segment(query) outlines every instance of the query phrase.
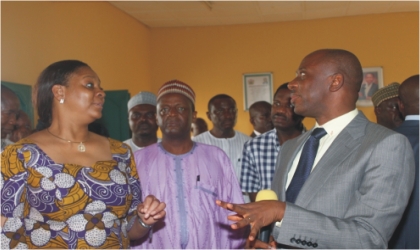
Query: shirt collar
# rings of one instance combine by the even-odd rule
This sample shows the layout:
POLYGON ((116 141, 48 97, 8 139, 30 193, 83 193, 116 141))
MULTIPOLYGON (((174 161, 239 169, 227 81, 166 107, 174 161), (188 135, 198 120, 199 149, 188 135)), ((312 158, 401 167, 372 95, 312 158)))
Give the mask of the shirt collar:
POLYGON ((418 115, 407 115, 405 118, 406 122, 408 120, 418 120, 416 121, 420 120, 420 116, 418 115))
POLYGON ((255 130, 254 129, 254 134, 257 136, 261 135, 261 133, 255 130))
POLYGON ((357 115, 359 110, 355 109, 354 110, 335 118, 329 121, 321 126, 316 122, 314 128, 321 127, 325 129, 329 136, 335 136, 339 134, 357 115))

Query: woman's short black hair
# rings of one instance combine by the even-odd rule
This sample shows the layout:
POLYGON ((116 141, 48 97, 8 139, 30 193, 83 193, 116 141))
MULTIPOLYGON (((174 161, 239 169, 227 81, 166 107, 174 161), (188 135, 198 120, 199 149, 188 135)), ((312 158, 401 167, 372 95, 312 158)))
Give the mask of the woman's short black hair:
POLYGON ((52 105, 54 97, 52 90, 54 85, 58 85, 67 86, 68 82, 69 76, 82 67, 89 67, 86 63, 76 60, 64 60, 53 63, 43 70, 38 79, 35 85, 33 90, 33 94, 34 106, 36 107, 40 121, 49 127, 51 122, 52 110, 52 105))

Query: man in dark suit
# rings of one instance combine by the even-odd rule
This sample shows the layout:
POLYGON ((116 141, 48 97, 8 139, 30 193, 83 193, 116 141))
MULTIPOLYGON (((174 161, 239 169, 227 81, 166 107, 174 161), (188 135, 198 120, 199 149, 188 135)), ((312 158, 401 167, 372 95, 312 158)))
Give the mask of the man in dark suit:
POLYGON ((233 204, 220 201, 215 202, 220 206, 234 211, 238 214, 228 217, 236 222, 231 227, 235 229, 251 225, 251 231, 248 238, 250 245, 256 248, 268 248, 269 244, 254 240, 261 227, 274 223, 272 236, 276 243, 294 248, 351 248, 355 249, 378 248, 387 248, 388 241, 400 220, 407 204, 414 184, 415 167, 413 154, 410 144, 405 136, 371 122, 355 108, 363 76, 361 64, 356 56, 350 52, 338 49, 324 49, 313 52, 304 58, 297 71, 296 78, 291 81, 288 86, 291 91, 291 101, 297 114, 316 119, 315 127, 302 135, 284 143, 277 161, 277 169, 273 180, 272 187, 280 201, 267 200, 246 204, 233 204))
POLYGON ((415 163, 416 171, 414 188, 407 207, 402 218, 389 243, 389 248, 402 249, 419 249, 419 75, 414 75, 404 81, 399 88, 399 108, 405 119, 401 126, 395 129, 398 132, 405 135, 409 140, 414 151, 415 163))

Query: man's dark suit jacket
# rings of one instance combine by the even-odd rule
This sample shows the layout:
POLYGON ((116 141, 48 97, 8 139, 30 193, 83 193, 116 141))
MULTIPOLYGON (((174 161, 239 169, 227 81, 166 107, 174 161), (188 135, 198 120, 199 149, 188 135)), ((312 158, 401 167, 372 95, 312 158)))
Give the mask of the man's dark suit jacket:
POLYGON ((405 135, 409 140, 413 148, 414 152, 416 172, 415 177, 415 182, 413 191, 406 209, 402 218, 389 243, 389 248, 398 249, 419 249, 419 121, 413 120, 403 121, 403 124, 394 130, 405 135))

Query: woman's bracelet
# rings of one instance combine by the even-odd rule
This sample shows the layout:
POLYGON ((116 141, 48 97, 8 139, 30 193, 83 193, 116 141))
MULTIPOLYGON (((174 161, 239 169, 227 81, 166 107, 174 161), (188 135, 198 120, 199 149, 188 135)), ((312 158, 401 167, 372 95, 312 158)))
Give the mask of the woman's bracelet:
POLYGON ((138 221, 142 227, 146 228, 147 229, 151 229, 153 225, 148 225, 144 223, 140 217, 139 215, 138 217, 138 221))

